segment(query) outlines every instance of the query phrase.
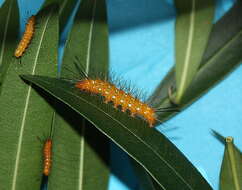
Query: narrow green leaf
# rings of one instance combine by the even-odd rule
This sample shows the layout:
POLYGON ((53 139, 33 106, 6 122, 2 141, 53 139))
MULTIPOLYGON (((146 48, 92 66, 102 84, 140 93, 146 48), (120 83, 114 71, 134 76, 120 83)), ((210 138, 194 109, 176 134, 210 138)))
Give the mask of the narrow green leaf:
POLYGON ((234 145, 232 137, 228 137, 227 136, 226 141, 224 156, 221 169, 220 178, 220 189, 223 190, 241 190, 242 188, 242 155, 241 153, 235 145, 234 145))
POLYGON ((188 88, 196 74, 204 51, 206 47, 207 42, 212 25, 213 18, 214 14, 214 0, 205 0, 201 1, 197 0, 176 0, 175 2, 177 10, 176 29, 176 80, 177 88, 176 103, 180 103, 183 96, 187 88, 188 88))
POLYGON ((50 76, 56 76, 57 65, 58 29, 58 10, 54 7, 46 7, 46 9, 42 10, 36 17, 38 25, 37 26, 31 43, 21 59, 21 65, 18 60, 12 61, 7 71, 6 77, 2 86, 2 93, 0 101, 0 144, 1 148, 0 161, 2 164, 0 172, 0 182, 3 189, 14 190, 39 189, 41 181, 43 164, 42 161, 42 154, 43 142, 49 136, 50 128, 52 122, 53 110, 49 104, 52 101, 47 102, 43 100, 48 95, 38 90, 36 91, 30 86, 25 84, 19 79, 18 75, 22 73, 37 74, 42 74, 50 76))
POLYGON ((4 79, 5 73, 9 66, 9 64, 12 60, 12 57, 14 53, 14 51, 16 47, 16 42, 18 37, 19 19, 19 14, 17 2, 16 0, 6 0, 0 9, 0 60, 0 93, 1 91, 1 86, 4 79))
POLYGON ((163 135, 154 129, 148 127, 148 124, 139 118, 132 118, 126 113, 114 109, 112 105, 103 103, 100 99, 100 97, 95 96, 91 96, 87 93, 81 92, 77 89, 73 87, 73 82, 68 80, 62 80, 53 78, 28 75, 23 75, 22 78, 33 83, 66 104, 76 111, 90 122, 103 133, 124 150, 128 154, 146 169, 146 170, 162 188, 173 190, 210 190, 211 188, 206 181, 195 168, 173 144, 163 135))
MULTIPOLYGON (((242 47, 242 20, 240 19, 241 15, 242 4, 239 0, 230 11, 225 15, 214 25, 209 39, 208 44, 201 63, 200 68, 194 80, 184 96, 179 109, 183 109, 192 103, 198 98, 207 92, 211 88, 220 81, 232 71, 239 65, 242 58, 242 55, 240 51, 242 47)), ((175 85, 175 80, 174 67, 168 74, 158 87, 152 96, 150 97, 149 102, 155 107, 164 107, 169 105, 169 97, 167 97, 167 92, 170 87, 175 85)), ((168 118, 176 114, 178 112, 172 112, 160 114, 159 119, 163 120, 168 118)), ((173 95, 175 95, 175 90, 173 95)))
MULTIPOLYGON (((57 115, 55 123, 55 131, 53 139, 54 143, 53 150, 53 163, 52 172, 49 181, 48 189, 59 190, 64 190, 68 189, 77 190, 91 190, 95 189, 102 190, 106 190, 108 185, 109 173, 108 165, 109 151, 109 142, 106 137, 75 112, 62 103, 57 108, 57 115), (65 174, 63 176, 63 170, 65 174)), ((72 74, 75 73, 78 75, 79 70, 75 67, 74 60, 77 59, 82 61, 76 63, 80 67, 88 74, 97 68, 104 74, 108 75, 108 29, 107 24, 105 0, 99 0, 95 1, 83 0, 80 6, 67 40, 63 59, 61 77, 68 78, 79 77, 72 74), (94 54, 97 51, 103 50, 103 54, 94 54)))
POLYGON ((79 0, 45 0, 45 2, 42 7, 42 8, 54 3, 59 4, 59 23, 60 27, 59 25, 60 32, 62 32, 65 26, 66 25, 69 18, 72 13, 72 12, 78 1, 79 0))

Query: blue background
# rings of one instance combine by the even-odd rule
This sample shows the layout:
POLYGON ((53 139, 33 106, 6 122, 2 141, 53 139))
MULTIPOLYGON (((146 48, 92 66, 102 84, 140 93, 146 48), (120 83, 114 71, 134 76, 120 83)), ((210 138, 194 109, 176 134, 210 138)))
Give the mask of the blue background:
MULTIPOLYGON (((130 81, 137 87, 151 94, 162 78, 175 63, 174 56, 174 38, 175 16, 176 14, 172 0, 107 0, 108 19, 110 32, 110 57, 111 71, 130 81)), ((241 138, 242 130, 242 67, 240 66, 227 78, 186 110, 159 127, 157 129, 166 135, 188 158, 199 170, 212 186, 216 190, 218 189, 219 173, 223 155, 224 146, 211 135, 211 128, 226 136, 233 136, 235 140, 235 144, 242 150, 242 142, 241 138)), ((136 190, 140 189, 138 181, 134 175, 127 155, 112 143, 111 154, 111 161, 112 174, 110 178, 109 185, 109 190, 136 190)), ((24 28, 24 22, 28 16, 37 12, 43 0, 19 0, 21 12, 21 32, 24 28)), ((216 5, 215 22, 231 7, 235 0, 217 0, 216 5)), ((65 33, 61 38, 62 43, 65 39, 65 33)), ((63 49, 63 44, 60 48, 61 53, 63 49)), ((0 4, 4 1, 0 0, 0 4)))

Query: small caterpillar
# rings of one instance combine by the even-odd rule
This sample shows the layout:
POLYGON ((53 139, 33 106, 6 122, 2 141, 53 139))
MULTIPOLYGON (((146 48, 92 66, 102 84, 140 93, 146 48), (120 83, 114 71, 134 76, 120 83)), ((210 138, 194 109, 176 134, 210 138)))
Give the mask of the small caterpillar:
POLYGON ((113 102, 115 108, 116 108, 121 105, 121 111, 124 112, 128 110, 130 111, 132 118, 136 115, 140 116, 145 119, 148 123, 150 127, 154 127, 153 126, 157 119, 156 118, 155 109, 154 109, 147 104, 134 97, 130 94, 125 92, 122 90, 118 88, 113 84, 109 83, 109 82, 98 79, 89 79, 87 78, 77 82, 75 85, 75 87, 81 90, 89 92, 95 94, 99 94, 105 98, 105 103, 112 102, 113 102))
POLYGON ((15 51, 14 56, 17 58, 21 57, 28 46, 30 42, 33 37, 34 32, 35 20, 35 16, 31 16, 28 20, 27 25, 26 23, 25 31, 22 38, 17 47, 15 51))
POLYGON ((43 150, 44 160, 43 174, 46 176, 48 176, 50 172, 52 161, 52 141, 51 139, 47 139, 45 142, 43 150))

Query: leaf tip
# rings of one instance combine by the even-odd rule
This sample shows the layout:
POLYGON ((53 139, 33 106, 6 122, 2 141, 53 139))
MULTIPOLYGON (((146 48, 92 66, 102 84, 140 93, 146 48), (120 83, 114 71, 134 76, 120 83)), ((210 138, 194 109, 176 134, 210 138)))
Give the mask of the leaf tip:
POLYGON ((225 144, 226 138, 216 131, 212 129, 211 128, 211 132, 213 136, 223 144, 225 144))

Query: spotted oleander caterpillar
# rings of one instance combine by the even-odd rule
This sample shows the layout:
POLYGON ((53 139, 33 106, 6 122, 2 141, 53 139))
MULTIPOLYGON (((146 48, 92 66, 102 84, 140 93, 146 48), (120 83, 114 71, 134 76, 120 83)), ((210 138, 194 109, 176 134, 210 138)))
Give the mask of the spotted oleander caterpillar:
POLYGON ((43 174, 46 176, 48 176, 50 173, 50 171, 52 163, 52 141, 51 139, 47 139, 45 142, 43 150, 44 160, 43 174))
MULTIPOLYGON (((125 112, 129 110, 131 117, 139 116, 145 120, 152 128, 157 121, 161 121, 157 119, 157 112, 172 112, 177 111, 177 108, 172 107, 160 108, 153 108, 145 102, 141 101, 138 97, 134 97, 131 93, 128 93, 121 89, 117 87, 111 82, 106 79, 104 80, 99 78, 107 77, 103 76, 95 79, 88 76, 88 75, 83 69, 79 59, 75 57, 76 59, 74 65, 77 70, 82 77, 82 79, 75 82, 75 88, 78 88, 79 90, 88 92, 92 94, 98 94, 104 97, 104 103, 112 102, 114 108, 121 107, 121 112, 125 112)), ((62 67, 73 74, 75 78, 79 76, 67 67, 62 67)))
POLYGON ((145 119, 148 123, 151 128, 157 120, 156 115, 156 110, 145 103, 136 98, 130 94, 125 92, 122 90, 118 88, 113 84, 109 82, 98 79, 90 79, 86 78, 77 82, 75 85, 75 87, 81 90, 89 92, 95 94, 99 94, 105 98, 105 103, 112 102, 113 102, 114 109, 121 105, 121 111, 125 113, 128 109, 129 110, 132 117, 136 116, 134 115, 140 116, 145 119))
POLYGON ((32 38, 33 38, 35 25, 35 16, 31 16, 28 20, 27 25, 26 23, 25 31, 22 38, 17 47, 15 51, 14 56, 17 58, 21 57, 28 46, 32 38))

